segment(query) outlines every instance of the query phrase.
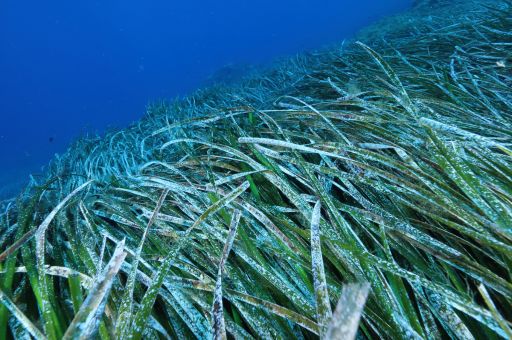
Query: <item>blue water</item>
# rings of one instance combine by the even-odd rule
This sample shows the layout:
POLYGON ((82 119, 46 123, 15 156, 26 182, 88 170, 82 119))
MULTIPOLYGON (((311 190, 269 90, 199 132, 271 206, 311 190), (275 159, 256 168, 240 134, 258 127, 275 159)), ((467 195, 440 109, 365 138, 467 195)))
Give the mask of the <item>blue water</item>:
POLYGON ((195 0, 173 1, 169 0, 39 1, 1 0, 0 5, 0 198, 17 190, 30 172, 39 172, 55 153, 61 153, 72 140, 87 132, 101 133, 110 127, 123 127, 141 117, 148 101, 184 95, 203 85, 208 77, 226 64, 240 65, 265 64, 277 58, 339 42, 380 18, 406 9, 413 0, 262 0, 256 1, 234 0, 195 0))

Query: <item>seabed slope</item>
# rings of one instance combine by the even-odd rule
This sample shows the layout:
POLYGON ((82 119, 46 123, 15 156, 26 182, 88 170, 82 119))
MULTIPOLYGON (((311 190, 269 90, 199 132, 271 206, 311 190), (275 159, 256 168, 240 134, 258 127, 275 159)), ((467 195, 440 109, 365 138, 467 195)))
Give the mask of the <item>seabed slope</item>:
POLYGON ((45 180, 34 181, 16 200, 3 202, 0 223, 0 337, 71 338, 95 335, 101 338, 223 338, 353 338, 357 332, 361 338, 510 338, 512 314, 512 119, 512 3, 508 1, 426 1, 407 13, 384 21, 360 33, 360 41, 295 58, 231 87, 212 87, 180 101, 151 105, 140 123, 102 138, 78 140, 64 155, 52 161, 45 180))

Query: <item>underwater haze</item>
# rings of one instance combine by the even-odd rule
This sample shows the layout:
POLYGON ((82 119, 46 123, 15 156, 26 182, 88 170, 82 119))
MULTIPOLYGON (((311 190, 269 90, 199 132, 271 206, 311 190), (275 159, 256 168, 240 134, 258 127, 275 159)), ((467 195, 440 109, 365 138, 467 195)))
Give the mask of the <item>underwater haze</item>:
POLYGON ((380 18, 409 8, 411 0, 361 0, 357 1, 311 0, 278 1, 274 0, 248 1, 233 0, 211 1, 29 1, 3 0, 0 4, 0 197, 14 194, 27 179, 29 173, 37 173, 57 153, 63 152, 72 140, 86 133, 101 133, 111 127, 123 127, 140 118, 149 102, 184 95, 208 83, 212 77, 236 78, 252 65, 266 64, 276 58, 291 55, 342 41, 363 27, 380 18))

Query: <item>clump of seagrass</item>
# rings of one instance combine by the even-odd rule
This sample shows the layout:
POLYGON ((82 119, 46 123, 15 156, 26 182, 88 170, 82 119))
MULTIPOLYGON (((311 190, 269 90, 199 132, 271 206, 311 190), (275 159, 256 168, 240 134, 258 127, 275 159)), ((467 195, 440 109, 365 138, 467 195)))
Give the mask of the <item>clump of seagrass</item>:
POLYGON ((0 337, 83 338, 97 334, 100 339, 129 338, 354 338, 357 334, 363 338, 510 338, 512 314, 512 53, 512 9, 510 1, 458 1, 456 7, 436 0, 435 10, 426 6, 381 23, 359 35, 362 41, 296 58, 235 87, 212 87, 182 101, 154 104, 140 123, 100 139, 82 139, 49 166, 47 181, 33 182, 17 200, 2 202, 0 218, 0 337))

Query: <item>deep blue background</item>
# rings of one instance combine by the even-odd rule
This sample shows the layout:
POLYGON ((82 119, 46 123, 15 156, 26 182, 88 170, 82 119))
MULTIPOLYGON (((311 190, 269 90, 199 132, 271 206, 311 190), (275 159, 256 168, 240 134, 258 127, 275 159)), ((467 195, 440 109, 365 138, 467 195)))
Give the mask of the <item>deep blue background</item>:
POLYGON ((199 86, 217 69, 228 63, 266 63, 275 58, 340 41, 379 18, 407 8, 412 0, 257 0, 196 0, 166 1, 160 0, 46 1, 0 0, 0 197, 8 186, 27 178, 28 172, 37 171, 56 153, 62 152, 71 141, 85 131, 101 132, 110 126, 123 127, 141 116, 148 101, 186 94, 199 86))

